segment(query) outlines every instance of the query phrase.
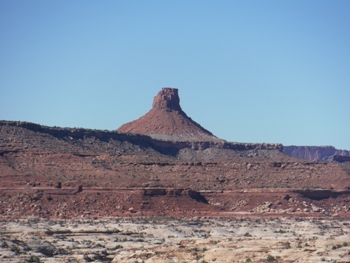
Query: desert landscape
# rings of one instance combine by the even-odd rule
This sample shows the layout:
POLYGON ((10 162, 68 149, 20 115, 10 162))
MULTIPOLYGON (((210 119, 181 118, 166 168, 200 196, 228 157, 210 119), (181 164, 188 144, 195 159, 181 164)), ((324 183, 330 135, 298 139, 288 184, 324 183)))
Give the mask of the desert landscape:
POLYGON ((190 118, 181 108, 177 89, 163 88, 155 97, 150 111, 139 119, 123 125, 117 131, 108 131, 73 128, 49 127, 27 122, 0 121, 0 262, 281 262, 350 262, 349 230, 350 198, 350 152, 332 147, 286 146, 276 143, 265 143, 257 144, 226 141, 217 137, 190 118))
POLYGON ((0 225, 2 234, 0 241, 1 262, 154 262, 304 262, 349 262, 350 247, 349 243, 350 220, 343 220, 286 218, 280 217, 265 219, 228 218, 220 219, 192 218, 177 219, 169 217, 157 218, 111 218, 100 220, 57 220, 41 219, 2 221, 0 225))

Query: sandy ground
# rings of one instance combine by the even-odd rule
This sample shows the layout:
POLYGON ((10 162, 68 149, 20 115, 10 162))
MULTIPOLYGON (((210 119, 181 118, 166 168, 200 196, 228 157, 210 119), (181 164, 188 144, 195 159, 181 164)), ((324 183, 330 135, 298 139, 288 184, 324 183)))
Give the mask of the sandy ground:
POLYGON ((299 262, 350 262, 350 220, 290 219, 281 218, 273 219, 218 219, 182 220, 167 218, 124 219, 86 220, 30 220, 0 221, 0 262, 143 262, 147 263, 154 262, 299 262))

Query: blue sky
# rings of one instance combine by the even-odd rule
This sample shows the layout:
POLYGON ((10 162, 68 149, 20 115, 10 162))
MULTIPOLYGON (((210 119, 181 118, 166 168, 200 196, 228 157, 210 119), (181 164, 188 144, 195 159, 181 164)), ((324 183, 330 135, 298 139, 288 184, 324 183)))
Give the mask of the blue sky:
POLYGON ((1 0, 0 5, 0 119, 33 122, 48 126, 77 127, 112 130, 143 115, 151 109, 153 98, 162 87, 174 87, 179 89, 182 108, 190 117, 219 137, 229 141, 279 143, 286 145, 332 145, 337 148, 350 150, 350 102, 350 1, 295 0, 291 1, 163 1, 77 1, 33 1, 1 0))

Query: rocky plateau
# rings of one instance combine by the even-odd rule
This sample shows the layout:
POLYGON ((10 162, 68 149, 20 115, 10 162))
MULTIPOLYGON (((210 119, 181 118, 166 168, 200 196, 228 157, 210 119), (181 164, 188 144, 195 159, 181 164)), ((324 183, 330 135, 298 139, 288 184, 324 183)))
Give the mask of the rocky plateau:
POLYGON ((325 261, 350 262, 346 241, 349 231, 347 220, 350 214, 350 163, 347 153, 325 148, 329 157, 325 158, 306 148, 284 147, 280 144, 257 144, 229 142, 216 137, 187 116, 181 108, 177 89, 165 88, 154 98, 152 109, 138 120, 123 125, 116 131, 107 131, 78 128, 49 127, 27 122, 0 121, 0 216, 2 220, 0 262, 120 262, 274 262, 314 262, 325 261), (324 227, 334 234, 334 239, 320 238, 315 239, 286 227, 303 221, 316 233, 325 233, 324 227), (248 223, 242 223, 244 231, 238 225, 240 219, 248 220, 252 229, 248 230, 248 223), (283 218, 287 221, 271 228, 274 220, 283 218), (102 227, 101 233, 95 229, 90 233, 90 224, 102 227), (166 224, 173 225, 167 232, 163 232, 166 224), (275 234, 280 228, 286 235, 275 234), (291 258, 291 251, 301 253, 291 258), (222 257, 227 253, 232 253, 233 257, 222 257), (127 240, 122 245, 120 239, 127 240), (244 249, 254 245, 254 249, 244 249), (334 250, 330 248, 342 244, 334 250), (294 250, 284 250, 286 246, 294 250))

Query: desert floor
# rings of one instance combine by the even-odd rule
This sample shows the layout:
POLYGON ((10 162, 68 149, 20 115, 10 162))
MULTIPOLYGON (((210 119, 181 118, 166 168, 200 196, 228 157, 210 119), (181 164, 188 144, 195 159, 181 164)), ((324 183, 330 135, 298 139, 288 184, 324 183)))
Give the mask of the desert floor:
POLYGON ((110 219, 96 220, 50 220, 46 219, 20 220, 1 220, 0 225, 0 262, 146 262, 284 262, 350 262, 350 220, 306 219, 289 219, 285 218, 265 219, 202 219, 190 219, 182 220, 171 218, 132 218, 110 219))

